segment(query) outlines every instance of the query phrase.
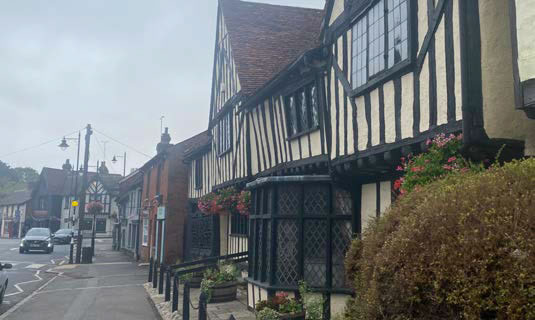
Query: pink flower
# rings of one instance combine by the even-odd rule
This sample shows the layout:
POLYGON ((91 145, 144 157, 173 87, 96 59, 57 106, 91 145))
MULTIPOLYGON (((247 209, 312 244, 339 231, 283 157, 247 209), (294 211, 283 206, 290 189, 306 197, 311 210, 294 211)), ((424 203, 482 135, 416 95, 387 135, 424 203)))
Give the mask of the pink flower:
POLYGON ((423 168, 418 166, 414 167, 412 167, 411 170, 413 172, 419 172, 423 170, 423 168))
POLYGON ((401 157, 400 160, 401 162, 405 162, 405 157, 401 157))
POLYGON ((447 161, 449 163, 450 163, 456 160, 457 158, 454 156, 450 157, 447 161))
POLYGON ((398 165, 396 169, 398 171, 403 171, 404 170, 402 166, 398 165))
POLYGON ((432 140, 431 139, 427 139, 426 141, 426 145, 428 145, 432 144, 432 140))
POLYGON ((447 170, 451 170, 454 168, 452 166, 448 165, 444 165, 443 168, 447 170))
POLYGON ((429 159, 425 159, 425 163, 429 163, 431 161, 429 159))

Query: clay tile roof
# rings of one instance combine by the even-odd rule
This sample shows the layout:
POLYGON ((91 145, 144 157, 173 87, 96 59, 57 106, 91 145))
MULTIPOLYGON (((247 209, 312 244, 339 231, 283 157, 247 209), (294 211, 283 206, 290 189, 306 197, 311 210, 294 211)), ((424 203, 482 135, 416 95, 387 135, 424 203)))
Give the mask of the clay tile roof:
POLYGON ((320 45, 320 28, 324 14, 323 10, 256 3, 234 0, 219 0, 227 28, 234 58, 243 94, 250 95, 262 86, 304 52, 320 45))
POLYGON ((31 191, 29 190, 18 190, 20 191, 15 191, 11 193, 0 199, 0 205, 12 205, 25 203, 31 199, 31 191))
POLYGON ((198 151, 210 145, 211 143, 211 137, 208 132, 209 131, 205 131, 192 137, 178 144, 178 145, 183 144, 184 156, 186 157, 197 152, 198 151))
POLYGON ((52 168, 44 167, 41 174, 45 180, 47 185, 48 193, 52 195, 63 195, 65 182, 68 172, 64 170, 52 168))

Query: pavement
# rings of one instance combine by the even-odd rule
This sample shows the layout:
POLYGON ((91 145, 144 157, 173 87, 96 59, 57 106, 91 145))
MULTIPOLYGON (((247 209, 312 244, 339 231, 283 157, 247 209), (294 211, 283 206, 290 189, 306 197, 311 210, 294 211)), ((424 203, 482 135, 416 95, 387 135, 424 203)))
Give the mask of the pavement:
POLYGON ((147 281, 148 267, 143 267, 121 252, 111 251, 111 239, 100 239, 96 242, 95 257, 92 264, 68 265, 68 246, 56 246, 53 254, 28 254, 20 255, 17 251, 11 250, 18 241, 0 239, 0 258, 2 262, 16 263, 13 269, 8 271, 9 287, 6 296, 7 303, 0 307, 0 319, 28 320, 47 319, 85 320, 100 319, 159 319, 142 285, 147 281), (19 291, 18 287, 22 289, 22 293, 10 295, 19 291), (28 268, 31 264, 36 268, 28 268))

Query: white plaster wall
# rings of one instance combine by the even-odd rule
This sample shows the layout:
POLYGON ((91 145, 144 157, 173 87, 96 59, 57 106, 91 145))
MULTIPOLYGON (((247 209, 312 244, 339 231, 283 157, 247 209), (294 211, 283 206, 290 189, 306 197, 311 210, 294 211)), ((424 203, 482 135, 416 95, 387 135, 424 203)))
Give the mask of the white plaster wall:
POLYGON ((413 115, 413 106, 414 90, 413 92, 414 84, 413 73, 408 73, 401 78, 402 95, 401 98, 402 105, 401 106, 401 133, 402 139, 409 138, 413 136, 413 124, 414 120, 413 115))
POLYGON ((442 19, 440 25, 439 25, 435 34, 435 52, 436 74, 436 79, 437 87, 436 85, 437 95, 437 125, 439 125, 447 123, 447 92, 446 69, 445 37, 445 19, 442 19))
POLYGON ((515 110, 511 41, 510 36, 509 11, 507 1, 479 1, 481 36, 481 48, 483 103, 484 125, 489 138, 504 138, 525 140, 525 155, 535 155, 535 121, 528 119, 524 112, 515 110))
POLYGON ((385 129, 385 139, 386 143, 391 143, 395 141, 396 132, 395 131, 395 102, 394 81, 389 81, 384 84, 383 88, 384 96, 384 107, 385 129))
POLYGON ((365 115, 365 105, 364 96, 360 96, 356 98, 357 110, 358 133, 358 150, 365 150, 367 145, 368 126, 365 115))
POLYGON ((372 183, 370 184, 366 184, 362 185, 361 202, 361 221, 362 231, 364 231, 368 225, 368 223, 376 217, 376 183, 372 183))
POLYGON ((516 18, 517 30, 518 52, 518 63, 520 79, 522 81, 535 78, 535 11, 533 8, 533 0, 516 0, 516 18))
POLYGON ((372 146, 378 145, 380 141, 380 133, 379 126, 380 128, 379 113, 379 88, 374 90, 370 92, 371 115, 371 142, 372 146))
POLYGON ((338 16, 343 13, 344 9, 344 0, 334 0, 334 2, 332 12, 329 23, 329 27, 335 21, 338 16))
POLYGON ((390 206, 391 204, 391 199, 392 195, 391 194, 391 182, 389 181, 382 181, 380 184, 380 211, 382 215, 390 206))

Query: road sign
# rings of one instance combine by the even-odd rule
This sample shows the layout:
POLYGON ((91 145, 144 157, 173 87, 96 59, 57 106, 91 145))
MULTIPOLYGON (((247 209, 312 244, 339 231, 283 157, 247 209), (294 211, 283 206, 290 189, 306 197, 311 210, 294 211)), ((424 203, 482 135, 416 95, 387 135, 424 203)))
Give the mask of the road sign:
POLYGON ((74 200, 72 202, 72 206, 75 207, 77 207, 79 205, 78 201, 74 200))
POLYGON ((161 206, 163 207, 158 207, 157 214, 157 219, 160 220, 164 220, 165 218, 165 207, 161 206))

